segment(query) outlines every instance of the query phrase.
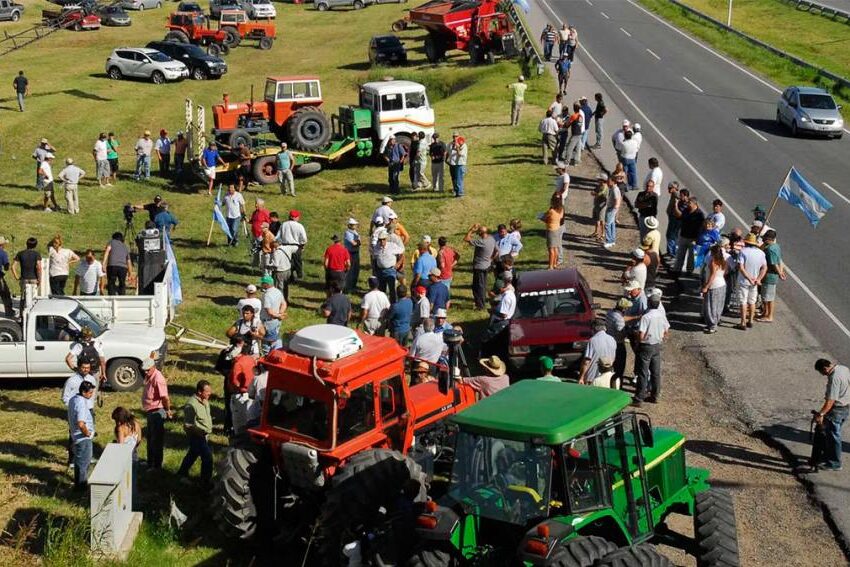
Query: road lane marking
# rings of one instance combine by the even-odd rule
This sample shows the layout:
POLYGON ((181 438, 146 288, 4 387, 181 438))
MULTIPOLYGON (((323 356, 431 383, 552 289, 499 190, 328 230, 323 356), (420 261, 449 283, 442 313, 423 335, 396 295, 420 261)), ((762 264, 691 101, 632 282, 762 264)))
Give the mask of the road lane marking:
POLYGON ((767 138, 748 125, 744 123, 740 118, 739 122, 747 128, 752 133, 763 141, 768 142, 767 138))
POLYGON ((599 11, 601 12, 600 13, 604 18, 609 19, 610 19, 608 15, 604 12, 599 11))
POLYGON ((683 80, 685 81, 698 91, 701 93, 705 92, 700 87, 690 80, 687 77, 683 76, 683 80))
POLYGON ((657 54, 650 49, 648 48, 645 50, 658 60, 660 61, 662 59, 657 54))
MULTIPOLYGON (((713 194, 724 202, 726 210, 743 226, 749 225, 729 204, 728 200, 724 198, 702 174, 665 135, 598 62, 584 45, 579 46, 590 60, 602 73, 611 84, 626 100, 649 126, 656 131, 660 139, 669 146, 674 153, 706 187, 713 194)), ((799 277, 786 264, 786 273, 838 328, 846 337, 850 340, 850 330, 841 321, 799 277)), ((564 23, 559 15, 552 9, 547 0, 539 0, 559 22, 564 23)))
POLYGON ((833 192, 840 198, 849 204, 850 204, 850 199, 849 199, 840 193, 826 182, 822 182, 822 184, 833 192))
POLYGON ((628 37, 632 37, 632 36, 628 31, 621 27, 619 29, 628 37))
POLYGON ((589 0, 585 0, 586 2, 589 6, 593 6, 592 2, 589 0))

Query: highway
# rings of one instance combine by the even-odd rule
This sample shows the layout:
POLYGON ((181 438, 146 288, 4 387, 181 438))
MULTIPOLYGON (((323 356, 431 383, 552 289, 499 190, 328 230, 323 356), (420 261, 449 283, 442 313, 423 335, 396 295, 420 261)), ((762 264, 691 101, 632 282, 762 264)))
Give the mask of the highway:
MULTIPOLYGON (((579 29, 580 57, 614 102, 633 120, 642 123, 645 141, 649 139, 671 171, 665 172, 665 182, 677 178, 697 196, 704 210, 710 210, 712 200, 719 196, 727 205, 727 226, 749 226, 754 204, 769 207, 792 164, 835 206, 814 229, 810 226, 801 211, 780 200, 768 223, 777 230, 785 261, 794 275, 780 284, 778 292, 827 350, 845 361, 850 361, 850 302, 846 270, 850 262, 850 239, 846 229, 850 224, 850 134, 846 131, 842 140, 796 139, 775 122, 776 102, 784 85, 774 85, 702 46, 630 0, 537 0, 537 5, 555 25, 566 21, 579 29)), ((644 179, 646 154, 639 158, 639 179, 644 179)), ((608 123, 608 137, 616 125, 608 123)))

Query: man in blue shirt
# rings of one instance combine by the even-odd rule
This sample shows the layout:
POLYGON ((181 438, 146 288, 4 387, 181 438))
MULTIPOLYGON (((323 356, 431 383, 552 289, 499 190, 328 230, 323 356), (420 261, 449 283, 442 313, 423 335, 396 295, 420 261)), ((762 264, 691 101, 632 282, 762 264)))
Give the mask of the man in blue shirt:
POLYGON ((590 130, 591 118, 593 115, 593 111, 589 104, 586 96, 581 96, 579 100, 580 105, 580 109, 584 117, 584 131, 581 136, 580 148, 583 149, 588 148, 587 143, 590 130))
POLYGON ((88 469, 91 463, 93 446, 92 441, 95 432, 93 416, 88 402, 93 398, 95 391, 95 386, 89 382, 82 381, 77 394, 70 399, 68 406, 68 419, 69 429, 74 448, 74 487, 78 490, 86 489, 87 483, 88 469))
POLYGON ((419 249, 419 256, 414 264, 413 271, 414 272, 412 285, 415 286, 421 285, 426 287, 430 286, 429 275, 433 269, 437 268, 437 262, 430 252, 429 244, 425 242, 421 242, 418 247, 419 249))
POLYGON ((178 226, 178 221, 174 215, 169 212, 167 203, 164 202, 160 204, 161 210, 154 218, 154 223, 159 230, 166 233, 170 236, 172 231, 178 226))
POLYGON ((11 292, 5 280, 5 274, 10 268, 10 262, 9 257, 4 248, 8 240, 4 237, 0 235, 0 300, 3 304, 6 317, 13 317, 13 308, 11 292))
POLYGON ((161 129, 159 138, 155 141, 154 150, 158 160, 160 177, 168 177, 170 166, 172 140, 168 137, 168 133, 165 129, 161 129))
POLYGON ((216 166, 220 164, 225 166, 225 164, 218 152, 215 142, 211 142, 202 154, 202 162, 205 174, 208 178, 208 195, 212 195, 213 187, 216 175, 216 166))
POLYGON ((413 312, 413 302, 408 296, 407 286, 399 285, 397 288, 398 301, 391 306, 388 315, 388 324, 392 337, 403 347, 407 348, 410 342, 411 320, 413 312))
POLYGON ((359 233, 357 229, 359 222, 353 218, 349 218, 347 224, 347 228, 343 236, 343 242, 345 247, 349 254, 351 264, 346 276, 344 293, 356 292, 358 283, 360 268, 360 253, 361 241, 359 233))
POLYGON ((284 195, 296 196, 293 171, 295 166, 295 159, 288 147, 286 143, 281 143, 281 149, 277 156, 277 169, 281 192, 284 195))
POLYGON ((431 306, 432 314, 440 309, 444 310, 448 309, 449 305, 450 291, 448 287, 441 279, 441 271, 435 267, 429 273, 430 284, 426 294, 431 306))
POLYGON ((558 74, 559 86, 559 92, 566 95, 567 87, 571 72, 571 67, 572 61, 563 55, 556 64, 556 70, 558 74))
POLYGON ((396 141, 395 136, 390 136, 387 143, 384 153, 384 157, 388 165, 388 183, 391 194, 400 194, 399 176, 403 169, 407 154, 406 148, 401 144, 396 141))

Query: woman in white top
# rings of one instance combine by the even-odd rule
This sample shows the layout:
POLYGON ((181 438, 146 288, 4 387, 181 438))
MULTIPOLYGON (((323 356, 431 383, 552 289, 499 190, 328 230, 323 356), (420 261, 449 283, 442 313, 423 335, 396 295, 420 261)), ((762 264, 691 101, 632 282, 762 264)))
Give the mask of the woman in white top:
POLYGON ((71 264, 79 261, 81 259, 71 250, 63 247, 63 240, 61 234, 56 234, 50 242, 48 249, 49 263, 49 277, 50 291, 51 295, 58 296, 65 295, 65 288, 69 275, 71 264))
POLYGON ((703 298, 703 315, 706 326, 704 332, 710 334, 716 332, 724 307, 726 292, 725 274, 727 269, 727 264, 721 244, 717 243, 710 248, 710 260, 705 265, 703 283, 701 290, 703 298))

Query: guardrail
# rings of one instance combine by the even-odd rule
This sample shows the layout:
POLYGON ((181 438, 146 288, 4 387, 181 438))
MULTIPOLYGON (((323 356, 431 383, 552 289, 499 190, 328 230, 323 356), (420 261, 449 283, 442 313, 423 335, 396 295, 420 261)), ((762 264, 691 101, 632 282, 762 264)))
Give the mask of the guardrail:
POLYGON ((733 28, 718 20, 691 7, 684 4, 677 0, 669 0, 669 2, 677 6, 685 11, 709 22, 719 28, 729 32, 780 57, 784 58, 794 63, 799 66, 813 70, 823 77, 831 80, 842 87, 846 88, 850 88, 850 80, 813 64, 800 58, 775 47, 733 28))
POLYGON ((850 13, 828 6, 806 0, 779 0, 785 3, 792 4, 799 10, 803 10, 814 14, 815 13, 825 17, 829 17, 834 20, 839 18, 843 18, 846 24, 850 24, 850 13))
POLYGON ((526 73, 530 75, 533 70, 538 76, 545 72, 545 66, 542 55, 540 54, 529 30, 529 26, 525 19, 513 2, 505 2, 502 8, 513 22, 517 41, 517 46, 527 66, 526 73))

